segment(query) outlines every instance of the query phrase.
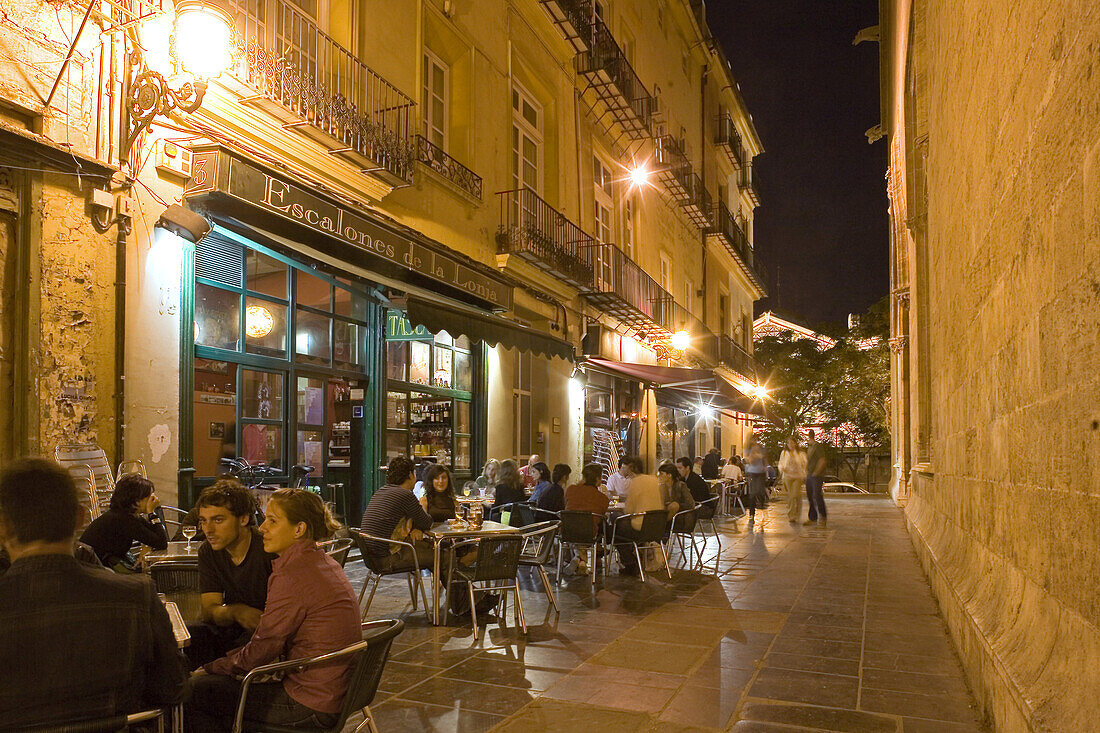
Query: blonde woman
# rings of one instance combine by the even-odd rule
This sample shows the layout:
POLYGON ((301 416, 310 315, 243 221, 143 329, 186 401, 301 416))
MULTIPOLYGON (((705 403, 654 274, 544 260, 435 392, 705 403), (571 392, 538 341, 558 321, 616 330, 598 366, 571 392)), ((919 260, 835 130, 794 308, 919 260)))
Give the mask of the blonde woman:
POLYGON ((782 482, 787 495, 787 510, 789 522, 796 525, 801 515, 802 494, 801 489, 807 474, 807 455, 800 445, 796 435, 791 435, 788 439, 786 447, 781 454, 778 466, 782 478, 782 482))

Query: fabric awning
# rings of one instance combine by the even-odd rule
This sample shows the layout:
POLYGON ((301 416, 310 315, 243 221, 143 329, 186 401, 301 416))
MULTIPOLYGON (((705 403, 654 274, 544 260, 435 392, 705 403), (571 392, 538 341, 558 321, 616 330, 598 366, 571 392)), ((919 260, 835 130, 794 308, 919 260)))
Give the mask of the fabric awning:
POLYGON ((406 304, 407 318, 413 326, 422 325, 432 332, 445 331, 452 336, 465 335, 473 341, 484 341, 490 345, 499 345, 548 357, 556 357, 572 361, 574 357, 574 347, 570 343, 528 327, 488 313, 477 313, 409 297, 406 304))
POLYGON ((595 368, 649 384, 656 388, 658 402, 676 406, 684 406, 694 410, 701 404, 720 410, 726 410, 765 416, 765 410, 761 403, 744 394, 733 385, 711 370, 617 362, 596 357, 589 357, 586 362, 595 368))

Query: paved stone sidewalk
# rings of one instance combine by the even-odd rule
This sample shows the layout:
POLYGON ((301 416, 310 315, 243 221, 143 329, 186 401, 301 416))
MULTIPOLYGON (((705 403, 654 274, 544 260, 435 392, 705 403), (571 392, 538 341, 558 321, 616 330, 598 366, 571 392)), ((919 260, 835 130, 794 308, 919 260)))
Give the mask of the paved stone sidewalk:
MULTIPOLYGON (((490 623, 475 640, 468 625, 432 628, 421 613, 412 611, 403 579, 383 582, 369 616, 403 615, 409 625, 394 649, 373 709, 381 731, 713 731, 818 731, 926 733, 966 733, 983 729, 930 591, 908 542, 900 512, 885 498, 829 498, 831 520, 827 529, 789 525, 777 504, 750 528, 745 519, 723 522, 721 552, 712 539, 705 554, 710 575, 682 568, 647 580, 611 575, 592 596, 587 578, 568 578, 559 591, 560 615, 549 612, 541 586, 532 578, 523 594, 530 630, 526 638, 517 634, 510 613, 503 624, 490 623)), ((357 560, 347 568, 357 588, 364 572, 357 560)))

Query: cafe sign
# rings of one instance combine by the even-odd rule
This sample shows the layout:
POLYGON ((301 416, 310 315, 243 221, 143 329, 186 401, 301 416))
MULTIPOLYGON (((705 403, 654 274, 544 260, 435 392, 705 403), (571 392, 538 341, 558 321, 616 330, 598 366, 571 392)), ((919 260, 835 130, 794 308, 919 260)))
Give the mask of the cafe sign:
POLYGON ((194 153, 192 160, 192 177, 184 193, 188 196, 211 192, 219 192, 338 240, 381 259, 449 286, 500 309, 506 310, 512 307, 512 286, 486 272, 472 268, 455 257, 431 248, 380 223, 374 219, 311 193, 298 184, 270 174, 221 150, 202 150, 194 153))
POLYGON ((423 325, 413 326, 402 312, 389 310, 386 316, 386 339, 392 341, 433 341, 434 335, 423 325))

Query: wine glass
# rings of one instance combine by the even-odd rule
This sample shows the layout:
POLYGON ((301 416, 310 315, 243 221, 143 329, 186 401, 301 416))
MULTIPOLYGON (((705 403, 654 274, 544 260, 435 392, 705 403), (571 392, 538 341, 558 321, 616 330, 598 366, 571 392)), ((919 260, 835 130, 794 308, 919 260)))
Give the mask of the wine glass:
POLYGON ((467 481, 463 488, 463 493, 466 498, 468 498, 472 495, 473 484, 467 481))
POLYGON ((192 539, 197 535, 197 527, 186 525, 182 527, 182 534, 187 540, 186 550, 190 553, 192 539))

